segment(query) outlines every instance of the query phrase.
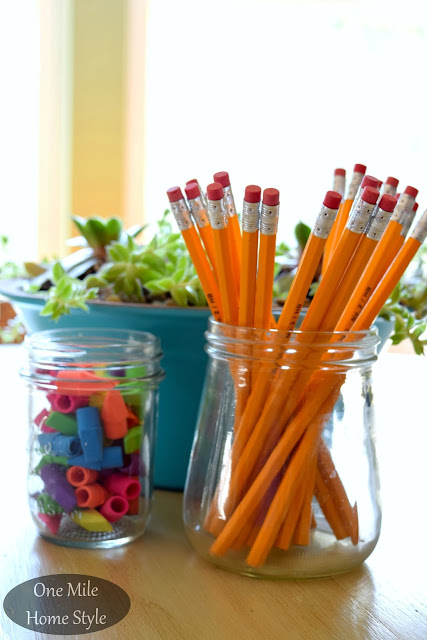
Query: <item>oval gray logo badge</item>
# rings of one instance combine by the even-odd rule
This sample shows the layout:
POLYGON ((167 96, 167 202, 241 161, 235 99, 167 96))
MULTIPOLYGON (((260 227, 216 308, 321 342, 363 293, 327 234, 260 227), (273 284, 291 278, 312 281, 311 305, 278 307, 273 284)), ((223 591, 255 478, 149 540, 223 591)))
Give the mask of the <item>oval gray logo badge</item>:
POLYGON ((129 597, 123 589, 113 583, 101 578, 77 574, 57 574, 31 579, 13 588, 5 597, 3 605, 5 613, 15 623, 27 629, 46 634, 71 635, 92 633, 106 629, 116 624, 126 616, 131 606, 129 597))

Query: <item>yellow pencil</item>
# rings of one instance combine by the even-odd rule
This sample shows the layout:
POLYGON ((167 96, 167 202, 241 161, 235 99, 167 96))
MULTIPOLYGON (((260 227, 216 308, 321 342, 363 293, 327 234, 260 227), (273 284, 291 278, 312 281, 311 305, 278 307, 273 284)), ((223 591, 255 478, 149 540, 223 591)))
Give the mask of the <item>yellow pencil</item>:
POLYGON ((209 306, 213 316, 216 320, 221 322, 223 319, 220 292, 214 274, 201 244, 199 237, 192 221, 191 216, 181 191, 180 187, 171 187, 167 192, 173 214, 180 230, 199 278, 209 306))

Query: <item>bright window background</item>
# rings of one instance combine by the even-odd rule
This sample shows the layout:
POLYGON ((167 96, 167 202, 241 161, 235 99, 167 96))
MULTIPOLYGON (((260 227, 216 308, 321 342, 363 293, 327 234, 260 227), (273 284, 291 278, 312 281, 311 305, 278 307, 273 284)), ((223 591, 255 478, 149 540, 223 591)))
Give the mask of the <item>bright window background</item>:
POLYGON ((0 108, 0 234, 9 236, 10 254, 15 259, 34 259, 37 254, 39 138, 39 98, 40 66, 39 15, 37 3, 32 0, 16 0, 0 4, 0 76, 2 84, 0 108))
MULTIPOLYGON (((125 151, 123 166, 118 169, 125 194, 121 212, 127 224, 157 219, 168 205, 165 190, 196 176, 204 187, 218 170, 229 171, 239 209, 245 185, 252 183, 280 188, 282 204, 279 237, 293 243, 292 230, 299 219, 312 223, 326 190, 332 187, 333 169, 342 166, 350 173, 355 162, 367 164, 369 172, 383 179, 390 174, 420 189, 420 210, 426 208, 427 198, 425 186, 427 135, 425 120, 426 5, 418 0, 337 0, 218 0, 212 3, 196 0, 104 0, 100 10, 108 13, 120 4, 128 13, 123 55, 125 122, 121 134, 125 151)), ((61 62, 71 60, 72 47, 63 33, 73 33, 73 18, 78 0, 50 4, 65 9, 52 14, 47 0, 14 0, 0 6, 0 71, 3 89, 0 104, 0 233, 8 235, 15 260, 60 252, 69 231, 57 229, 73 209, 66 186, 71 183, 71 140, 77 135, 69 115, 76 96, 72 66, 61 62), (49 44, 40 60, 40 19, 49 44), (50 90, 40 89, 41 70, 50 90), (40 195, 49 195, 48 207, 41 201, 40 195), (39 134, 41 119, 46 129, 39 134)), ((93 56, 100 55, 100 21, 94 19, 93 56)), ((98 6, 95 0, 84 0, 88 8, 98 6)), ((111 30, 120 28, 113 20, 111 30)))
POLYGON ((369 173, 384 180, 389 174, 398 177, 404 187, 408 183, 420 189, 421 208, 426 206, 426 162, 427 134, 425 110, 426 13, 425 4, 418 1, 354 0, 335 2, 320 0, 289 2, 285 0, 219 0, 209 4, 195 0, 153 0, 149 6, 147 29, 146 158, 145 203, 148 217, 157 216, 166 207, 165 188, 196 177, 204 187, 218 170, 228 170, 236 199, 240 204, 245 184, 256 183, 263 187, 275 186, 282 191, 279 236, 292 242, 292 228, 299 219, 312 223, 325 191, 332 187, 333 169, 344 166, 350 174, 355 163, 367 164, 369 173))

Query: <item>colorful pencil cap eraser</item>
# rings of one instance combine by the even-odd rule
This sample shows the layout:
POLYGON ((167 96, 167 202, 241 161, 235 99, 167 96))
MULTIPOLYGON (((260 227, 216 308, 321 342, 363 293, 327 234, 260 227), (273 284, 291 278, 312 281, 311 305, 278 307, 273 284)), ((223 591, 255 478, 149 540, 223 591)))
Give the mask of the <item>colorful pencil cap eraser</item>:
POLYGON ((346 170, 342 168, 338 168, 334 170, 334 175, 346 176, 346 170))
POLYGON ((183 199, 183 195, 181 190, 179 186, 175 186, 168 189, 167 192, 168 198, 171 203, 173 203, 183 199))
POLYGON ((374 188, 377 189, 379 188, 380 182, 378 179, 373 176, 367 175, 365 175, 362 181, 361 186, 362 189, 369 186, 374 188))
POLYGON ((140 494, 141 486, 137 478, 132 477, 128 477, 120 473, 113 473, 105 480, 104 484, 107 490, 113 495, 124 496, 127 500, 136 498, 140 494))
POLYGON ((418 194, 418 190, 415 188, 411 186, 407 186, 404 192, 406 194, 414 198, 416 198, 418 194))
POLYGON ((419 204, 416 202, 415 202, 413 207, 413 211, 416 212, 418 208, 419 204))
POLYGON ((186 183, 188 184, 185 187, 185 192, 187 196, 188 199, 193 199, 200 196, 200 190, 198 185, 197 182, 186 183))
POLYGON ((215 173, 213 177, 214 181, 220 183, 224 188, 230 186, 230 181, 228 172, 222 171, 223 172, 219 172, 215 173))
POLYGON ((361 164, 355 164, 354 168, 354 172, 365 174, 366 172, 367 167, 365 165, 361 164))
POLYGON ((261 189, 259 186, 255 185, 250 185, 245 188, 245 191, 244 200, 249 203, 255 203, 260 202, 261 198, 261 189))
POLYGON ((270 206, 275 206, 279 204, 280 194, 278 190, 274 188, 268 188, 264 190, 263 194, 263 198, 262 200, 265 205, 270 206))
POLYGON ((365 187, 362 193, 361 199, 365 202, 371 204, 376 204, 377 201, 379 196, 379 190, 369 186, 366 187, 365 187))
POLYGON ((388 194, 384 194, 381 198, 379 202, 379 208, 385 211, 389 212, 393 212, 395 207, 397 203, 397 199, 395 196, 388 194))
POLYGON ((194 183, 198 184, 198 181, 195 179, 190 179, 192 180, 188 180, 186 183, 186 186, 191 184, 194 183))
POLYGON ((79 466, 72 466, 67 469, 66 474, 67 480, 72 486, 77 487, 95 483, 98 478, 98 471, 79 466))
POLYGON ((128 511, 129 505, 128 501, 124 497, 120 496, 113 496, 104 503, 100 509, 100 514, 110 522, 115 522, 125 515, 128 511))
POLYGON ((52 534, 56 534, 59 528, 62 516, 58 514, 52 515, 48 514, 38 513, 38 517, 48 528, 52 534))
POLYGON ((342 198, 341 194, 337 192, 333 191, 328 191, 325 196, 325 197, 323 201, 323 205, 331 209, 338 209, 340 205, 342 198))
POLYGON ((391 176, 387 178, 385 184, 388 184, 395 188, 397 188, 398 184, 399 184, 399 180, 391 176))
POLYGON ((224 193, 222 184, 218 182, 215 182, 210 184, 207 187, 207 198, 210 200, 215 201, 223 199, 224 193))

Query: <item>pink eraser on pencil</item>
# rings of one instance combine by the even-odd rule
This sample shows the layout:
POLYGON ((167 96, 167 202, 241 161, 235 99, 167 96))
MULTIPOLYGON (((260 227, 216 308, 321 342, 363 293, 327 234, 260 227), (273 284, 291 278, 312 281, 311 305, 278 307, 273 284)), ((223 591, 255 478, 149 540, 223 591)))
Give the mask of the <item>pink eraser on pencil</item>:
POLYGON ((376 178, 374 176, 366 175, 365 175, 362 181, 361 186, 362 189, 367 186, 372 187, 378 190, 380 181, 376 178))
POLYGON ((184 198, 181 190, 179 186, 175 186, 168 189, 167 192, 168 198, 171 203, 176 202, 184 198))
POLYGON ((413 207, 413 211, 416 212, 418 208, 419 204, 416 202, 415 202, 413 207))
POLYGON ((207 198, 210 200, 215 201, 220 200, 222 199, 224 195, 223 186, 218 182, 214 182, 207 186, 207 198))
POLYGON ((280 194, 278 190, 274 188, 268 188, 264 190, 263 195, 263 203, 267 205, 268 206, 275 206, 279 204, 279 202, 280 194))
POLYGON ((259 186, 255 185, 250 185, 245 188, 245 192, 244 199, 247 202, 251 203, 255 203, 260 202, 261 198, 261 189, 259 186))
POLYGON ((342 198, 341 194, 337 192, 333 191, 328 191, 326 194, 323 202, 324 206, 334 210, 339 208, 342 198))
POLYGON ((398 184, 399 184, 399 180, 391 176, 386 179, 386 184, 390 184, 392 187, 397 188, 398 184))
POLYGON ((228 172, 222 171, 223 172, 219 172, 215 173, 213 177, 214 181, 220 183, 224 188, 230 186, 230 181, 228 172))
POLYGON ((383 210, 389 212, 393 212, 395 207, 397 203, 397 199, 395 196, 388 194, 384 194, 381 198, 378 206, 383 210))
POLYGON ((127 512, 129 508, 129 503, 124 497, 120 496, 112 496, 105 502, 99 510, 102 515, 111 523, 116 521, 123 517, 127 512))
POLYGON ((377 202, 379 195, 379 190, 372 187, 368 186, 364 188, 361 198, 364 202, 371 204, 375 204, 377 202))
POLYGON ((185 192, 188 199, 193 199, 200 196, 200 190, 198 185, 197 182, 186 183, 188 184, 185 187, 185 192))
POLYGON ((418 194, 418 190, 415 188, 411 186, 407 186, 404 192, 406 194, 414 198, 416 198, 418 194))
POLYGON ((365 174, 367 168, 365 165, 361 164, 355 164, 354 168, 354 172, 356 172, 360 173, 365 174))
POLYGON ((346 176, 346 170, 342 168, 338 168, 334 170, 334 175, 346 176))

